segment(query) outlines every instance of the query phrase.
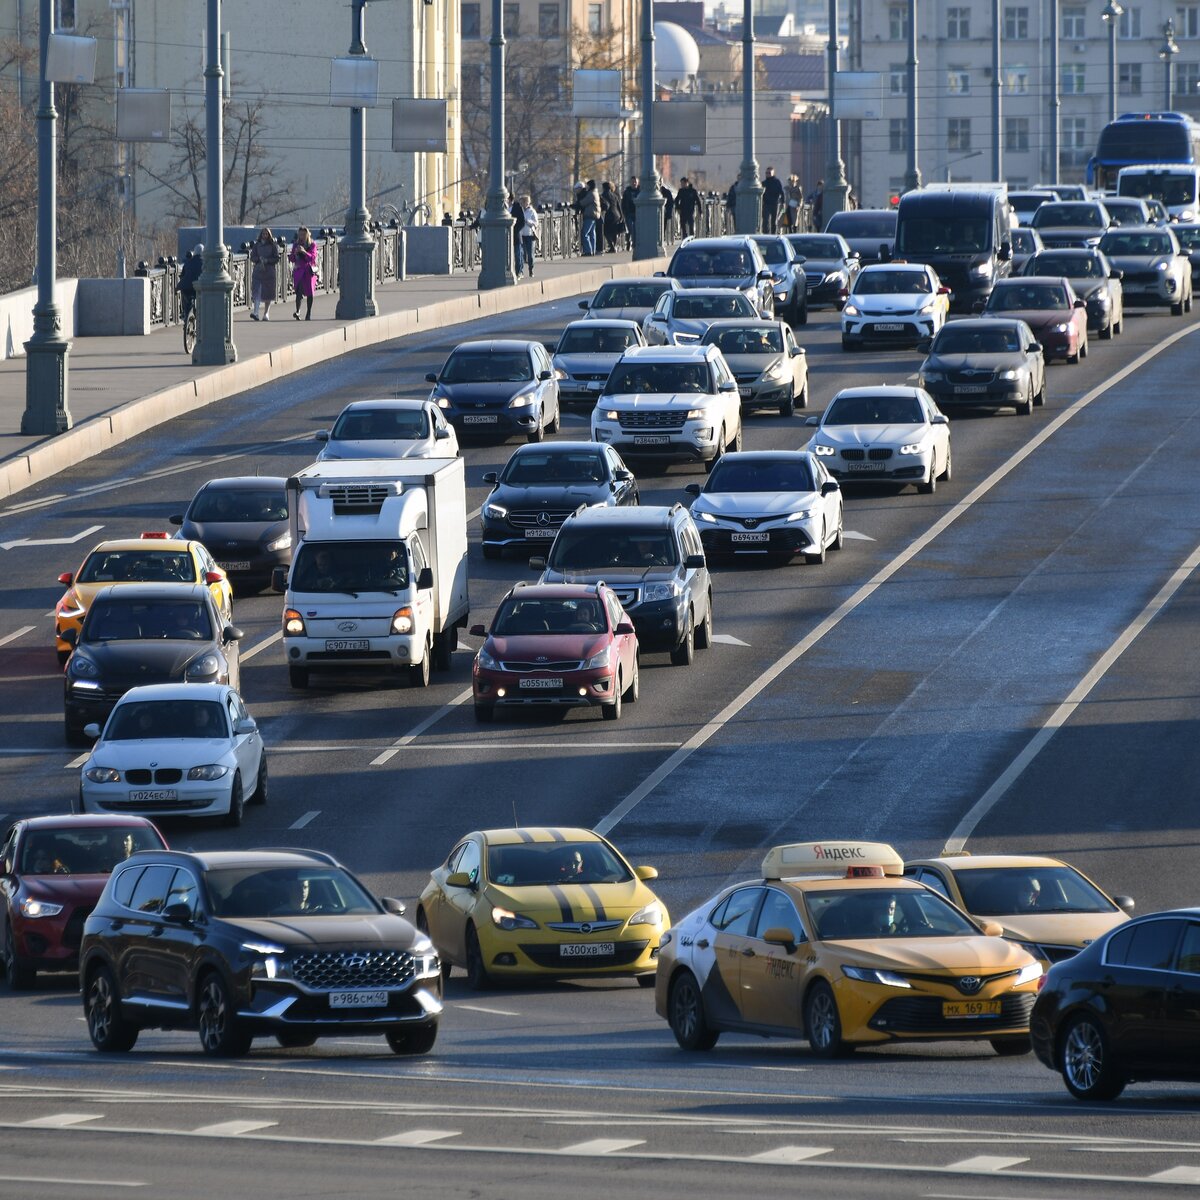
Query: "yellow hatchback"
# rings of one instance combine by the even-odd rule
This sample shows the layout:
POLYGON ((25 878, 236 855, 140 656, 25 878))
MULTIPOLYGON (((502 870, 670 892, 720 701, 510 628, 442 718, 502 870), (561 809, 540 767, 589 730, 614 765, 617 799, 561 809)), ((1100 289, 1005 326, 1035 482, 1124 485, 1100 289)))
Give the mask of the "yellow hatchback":
POLYGON ((218 566, 201 542, 174 538, 166 533, 151 532, 134 539, 104 541, 93 548, 75 573, 64 573, 57 578, 67 589, 55 607, 56 650, 60 664, 65 664, 71 653, 89 607, 96 593, 103 588, 128 583, 175 583, 208 585, 219 614, 228 622, 232 619, 232 588, 224 570, 218 566))
POLYGON ((669 913, 645 882, 658 877, 654 867, 632 867, 611 843, 589 830, 574 828, 536 827, 476 831, 459 841, 421 894, 415 922, 433 940, 447 976, 452 964, 466 969, 469 986, 480 991, 499 978, 635 977, 642 986, 653 986, 661 937, 669 927, 669 913))
POLYGON ((1013 942, 1000 938, 1000 925, 978 925, 936 893, 903 875, 904 863, 889 845, 857 842, 821 842, 777 846, 764 858, 762 879, 728 887, 679 922, 662 941, 655 1004, 684 1049, 709 1050, 723 1031, 807 1039, 814 1055, 832 1059, 858 1046, 905 1040, 986 1040, 1002 1055, 1029 1052, 1029 1018, 1043 970, 1041 963, 1013 942))

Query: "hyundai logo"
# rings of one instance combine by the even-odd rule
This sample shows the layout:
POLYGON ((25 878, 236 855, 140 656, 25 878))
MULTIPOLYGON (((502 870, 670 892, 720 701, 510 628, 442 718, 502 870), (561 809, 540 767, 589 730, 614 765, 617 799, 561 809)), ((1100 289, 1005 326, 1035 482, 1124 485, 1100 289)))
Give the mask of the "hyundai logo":
POLYGON ((339 632, 347 633, 357 631, 358 626, 356 621, 340 621, 337 627, 339 632))
POLYGON ((957 982, 957 986, 962 993, 968 995, 972 995, 979 991, 983 983, 982 978, 977 976, 960 977, 957 982))
POLYGON ((365 968, 368 964, 368 955, 360 953, 356 953, 346 956, 344 963, 347 968, 357 970, 365 968))
POLYGON ((537 662, 545 662, 549 661, 547 656, 538 656, 536 659, 537 662))

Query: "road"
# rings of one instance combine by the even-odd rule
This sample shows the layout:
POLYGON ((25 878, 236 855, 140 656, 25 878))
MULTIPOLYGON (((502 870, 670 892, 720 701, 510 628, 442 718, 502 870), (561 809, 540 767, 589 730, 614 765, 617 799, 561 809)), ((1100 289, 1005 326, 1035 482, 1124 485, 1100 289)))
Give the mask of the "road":
MULTIPOLYGON (((516 822, 599 826, 635 860, 660 867, 660 894, 678 916, 731 879, 755 874, 765 848, 780 841, 836 836, 882 838, 909 855, 937 852, 951 838, 973 849, 1060 853, 1144 911, 1192 901, 1197 818, 1183 780, 1196 776, 1200 496, 1194 486, 1200 443, 1192 380, 1200 350, 1191 319, 1132 314, 1116 343, 1096 343, 1084 364, 1050 368, 1048 407, 1034 414, 954 417, 954 479, 930 496, 862 491, 847 495, 847 547, 823 566, 716 570, 716 645, 686 669, 646 656, 640 702, 615 726, 586 711, 549 718, 525 713, 478 728, 468 706, 471 641, 423 693, 363 679, 291 691, 278 644, 279 597, 239 596, 244 692, 272 753, 272 801, 237 830, 167 826, 170 840, 199 847, 292 844, 332 850, 380 893, 411 899, 462 831, 516 822)), ((476 996, 456 977, 435 1055, 402 1063, 366 1041, 287 1052, 264 1046, 241 1064, 204 1062, 191 1036, 145 1033, 127 1062, 91 1054, 70 980, 3 1001, 6 1034, 0 1050, 0 1195, 31 1195, 18 1176, 61 1176, 45 1196, 129 1185, 206 1196, 256 1172, 287 1195, 377 1195, 396 1174, 439 1195, 539 1196, 568 1183, 580 1195, 610 1194, 614 1171, 632 1194, 726 1195, 732 1181, 758 1177, 774 1192, 796 1177, 828 1196, 1123 1196, 1200 1183, 1196 1088, 1140 1085, 1109 1109, 1080 1107, 1034 1059, 998 1060, 983 1046, 893 1047, 822 1065, 795 1044, 728 1036, 706 1057, 683 1056, 645 993, 629 984, 519 988, 476 996)), ((567 302, 369 350, 171 423, 25 493, 0 518, 0 680, 0 812, 9 818, 64 809, 77 786, 78 753, 62 743, 61 683, 48 630, 60 572, 73 569, 95 539, 163 527, 207 477, 238 472, 288 473, 313 459, 312 437, 352 397, 417 393, 457 340, 488 331, 549 338, 578 310, 567 302)), ((920 360, 908 352, 843 355, 829 312, 797 332, 811 359, 813 412, 846 384, 907 379, 920 360)), ((471 555, 472 618, 485 621, 526 564, 483 561, 475 532, 471 555)), ((807 439, 802 418, 748 417, 746 448, 797 447, 807 439)), ((500 467, 515 444, 466 447, 470 508, 484 500, 483 472, 500 467)), ((643 504, 683 501, 694 469, 641 479, 643 504)), ((587 428, 579 414, 566 417, 564 437, 587 428)))

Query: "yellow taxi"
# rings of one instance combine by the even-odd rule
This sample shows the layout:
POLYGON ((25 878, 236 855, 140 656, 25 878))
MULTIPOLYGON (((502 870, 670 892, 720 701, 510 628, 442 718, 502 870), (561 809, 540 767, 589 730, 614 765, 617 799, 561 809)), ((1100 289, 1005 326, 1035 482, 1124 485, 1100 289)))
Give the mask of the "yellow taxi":
POLYGON ((761 879, 728 887, 683 919, 663 938, 657 975, 656 1007, 684 1049, 709 1050, 723 1031, 806 1039, 815 1055, 830 1059, 860 1046, 898 1041, 985 1040, 1001 1055, 1029 1052, 1029 1018, 1044 967, 1017 944, 999 937, 1000 925, 978 925, 934 891, 903 875, 904 864, 892 846, 861 841, 784 844, 767 852, 761 879))
POLYGON ((472 832, 459 841, 421 894, 415 922, 432 939, 448 976, 451 964, 465 968, 469 985, 480 991, 501 977, 635 977, 642 986, 653 986, 661 936, 669 927, 668 911, 645 883, 658 877, 654 867, 632 866, 610 842, 589 830, 576 828, 521 827, 472 832))
POLYGON ((1047 966, 1074 956, 1079 950, 1129 918, 1135 903, 1128 896, 1110 896, 1075 868, 1054 858, 1010 855, 972 855, 962 852, 906 862, 905 875, 933 888, 977 920, 999 921, 1006 937, 1020 944, 1047 966))
POLYGON ((135 539, 103 541, 93 548, 75 573, 65 572, 57 578, 67 589, 55 606, 56 651, 61 665, 69 658, 89 607, 96 593, 102 588, 127 583, 170 582, 208 585, 219 613, 228 623, 232 616, 232 588, 224 570, 218 567, 205 547, 199 541, 178 539, 165 532, 148 532, 135 539))

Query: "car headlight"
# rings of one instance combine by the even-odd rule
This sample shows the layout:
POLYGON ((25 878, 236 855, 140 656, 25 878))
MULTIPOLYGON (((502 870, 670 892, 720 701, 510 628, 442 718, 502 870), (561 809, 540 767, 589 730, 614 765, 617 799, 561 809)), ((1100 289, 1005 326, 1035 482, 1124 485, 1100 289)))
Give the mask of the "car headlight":
POLYGON ((476 665, 484 669, 493 670, 501 670, 500 666, 496 659, 485 650, 481 648, 477 653, 476 658, 476 665))
POLYGON ((190 663, 186 669, 185 675, 189 678, 198 678, 217 674, 220 668, 220 661, 214 653, 209 653, 201 656, 190 663))
POLYGON ((441 974, 441 965, 437 953, 433 952, 414 954, 415 972, 416 978, 423 979, 435 978, 441 974))
POLYGON ((836 452, 836 448, 825 444, 813 443, 810 447, 815 454, 822 457, 829 456, 833 456, 836 452))
POLYGON ((413 614, 410 607, 404 605, 394 613, 391 623, 391 633, 402 635, 410 634, 413 629, 413 614))
POLYGON ((1035 961, 1021 968, 1016 977, 1014 982, 1014 986, 1019 986, 1038 979, 1043 975, 1044 971, 1043 964, 1039 961, 1035 961))
POLYGON ((764 377, 775 379, 784 379, 787 373, 786 367, 784 362, 780 360, 769 367, 764 373, 764 377))
POLYGON ((289 973, 288 963, 278 957, 286 953, 285 947, 267 941, 244 941, 241 945, 242 950, 251 955, 258 956, 251 966, 250 973, 252 978, 273 980, 289 973))
POLYGON ((664 916, 662 907, 659 902, 655 901, 648 904, 633 915, 629 920, 628 925, 645 925, 658 926, 662 924, 664 916))
POLYGON ((693 510, 693 517, 705 522, 715 524, 717 523, 717 518, 712 514, 703 510, 693 510))
POLYGON ((880 984, 886 986, 907 989, 911 989, 911 983, 902 976, 890 971, 855 966, 843 965, 842 970, 847 977, 864 982, 880 984))
POLYGON ((452 406, 450 399, 443 397, 436 397, 436 402, 442 410, 450 409, 452 406))
POLYGON ((701 408, 688 409, 686 420, 699 420, 703 419, 708 415, 706 410, 701 408))
POLYGON ((986 261, 975 265, 971 267, 970 274, 981 277, 991 274, 991 263, 986 261))
POLYGON ((286 947, 271 942, 261 941, 246 941, 241 944, 241 948, 248 953, 264 955, 277 955, 286 953, 286 947))
POLYGON ((85 611, 77 593, 72 587, 62 598, 59 614, 62 617, 74 618, 82 615, 85 611))
POLYGON ((900 455, 918 455, 924 452, 925 448, 924 443, 912 443, 900 446, 899 450, 900 455))
POLYGON ((489 518, 494 519, 504 519, 508 514, 508 510, 503 506, 496 504, 489 503, 484 506, 484 515, 489 518))
POLYGON ((289 549, 292 544, 292 540, 290 532, 284 534, 268 543, 266 547, 267 551, 271 552, 289 549))
POLYGON ((1020 379, 1020 371, 1016 369, 1006 369, 998 373, 998 379, 1008 381, 1020 379))
POLYGON ((56 916, 62 912, 63 905, 48 902, 31 897, 23 897, 20 904, 20 910, 23 916, 34 919, 39 918, 56 916))
POLYGON ((497 927, 509 931, 516 929, 535 929, 539 927, 535 921, 526 916, 518 914, 498 906, 493 906, 491 915, 493 922, 497 927))
POLYGON ((1156 270, 1160 271, 1164 271, 1168 270, 1168 263, 1164 261, 1159 261, 1161 262, 1156 263, 1156 270))
POLYGON ((188 781, 204 781, 209 782, 217 780, 228 774, 229 767, 219 764, 208 764, 190 768, 187 775, 188 781))
POLYGON ((936 307, 937 299, 936 293, 921 303, 917 311, 920 312, 926 312, 931 311, 936 307))
POLYGON ((1088 247, 1095 247, 1099 245, 1101 240, 1100 236, 1095 236, 1093 237, 1088 237, 1084 239, 1084 245, 1088 247))
POLYGON ((1105 288, 1097 288, 1087 295, 1086 300, 1102 306, 1107 305, 1110 301, 1110 296, 1105 288))
POLYGON ((91 679, 99 677, 99 668, 92 659, 76 651, 71 657, 69 671, 72 676, 91 679))
POLYGON ((698 343, 701 335, 683 332, 677 332, 673 335, 677 343, 698 343))
POLYGON ((611 664, 611 643, 585 661, 584 667, 589 669, 606 668, 611 664))
POLYGON ((786 519, 786 523, 796 522, 808 519, 812 515, 810 510, 799 510, 788 515, 786 519))
POLYGON ((99 767, 90 767, 84 772, 85 778, 94 783, 119 783, 121 778, 119 771, 113 768, 99 767))
POLYGON ((680 591, 678 583, 674 581, 667 582, 656 582, 645 584, 643 591, 643 602, 650 602, 671 599, 677 596, 680 591))
POLYGON ((1071 327, 1070 322, 1060 322, 1051 326, 1051 332, 1058 333, 1065 333, 1069 331, 1071 327))
POLYGON ((609 421, 619 421, 619 414, 617 410, 610 410, 612 409, 604 411, 603 415, 603 419, 609 421))
POLYGON ((302 616, 297 610, 288 609, 283 614, 284 634, 291 636, 304 636, 306 632, 306 627, 302 616))
POLYGON ((944 371, 931 369, 921 373, 920 377, 922 384, 929 382, 940 382, 944 381, 945 375, 944 371))
POLYGON ((861 315, 859 308, 852 303, 847 303, 843 308, 842 313, 847 316, 856 317, 861 315))
POLYGON ((519 408, 532 406, 538 402, 538 396, 533 392, 524 392, 513 396, 508 403, 508 408, 519 408))

